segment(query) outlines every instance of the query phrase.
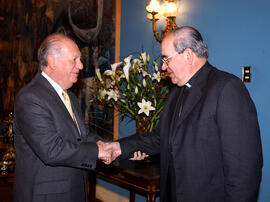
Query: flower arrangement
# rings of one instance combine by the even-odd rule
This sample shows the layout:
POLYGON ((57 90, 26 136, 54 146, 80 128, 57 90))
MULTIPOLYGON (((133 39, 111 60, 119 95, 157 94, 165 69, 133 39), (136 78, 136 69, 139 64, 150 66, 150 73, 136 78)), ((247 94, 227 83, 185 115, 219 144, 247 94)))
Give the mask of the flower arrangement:
POLYGON ((130 55, 121 62, 117 63, 111 65, 111 69, 105 71, 101 76, 100 70, 96 68, 96 75, 97 91, 94 98, 90 102, 96 101, 102 104, 113 106, 117 103, 122 121, 125 115, 136 122, 136 127, 137 133, 141 134, 147 132, 151 132, 155 126, 156 122, 159 118, 160 112, 162 111, 168 91, 166 83, 162 79, 167 76, 159 70, 158 65, 154 60, 151 64, 150 61, 150 56, 145 53, 140 53, 139 59, 132 59, 133 55, 130 55))

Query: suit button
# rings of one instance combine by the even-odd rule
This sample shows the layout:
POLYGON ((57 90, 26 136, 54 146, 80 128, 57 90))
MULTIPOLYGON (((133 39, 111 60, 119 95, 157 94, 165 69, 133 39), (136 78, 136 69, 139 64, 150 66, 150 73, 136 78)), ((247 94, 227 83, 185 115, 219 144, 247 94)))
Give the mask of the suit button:
POLYGON ((81 138, 77 138, 77 141, 80 142, 82 141, 81 138))

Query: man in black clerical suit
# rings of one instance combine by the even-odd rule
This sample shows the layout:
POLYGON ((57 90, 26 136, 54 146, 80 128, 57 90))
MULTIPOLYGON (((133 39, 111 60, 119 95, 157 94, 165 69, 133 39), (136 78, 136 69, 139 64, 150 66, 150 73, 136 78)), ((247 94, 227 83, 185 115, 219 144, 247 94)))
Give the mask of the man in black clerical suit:
POLYGON ((109 163, 110 151, 103 151, 103 143, 98 136, 88 130, 84 122, 77 99, 69 89, 77 80, 79 72, 83 67, 80 59, 81 54, 76 44, 69 37, 59 34, 54 34, 47 37, 39 49, 38 56, 41 71, 37 73, 31 82, 20 91, 16 99, 14 121, 16 161, 14 191, 14 202, 87 202, 88 178, 86 170, 95 169, 97 158, 100 158, 109 163))
POLYGON ((208 49, 199 32, 194 27, 181 27, 170 33, 162 40, 161 49, 163 60, 162 69, 167 71, 172 81, 175 85, 169 94, 158 124, 152 133, 143 135, 133 135, 108 145, 106 149, 115 149, 115 155, 120 155, 120 158, 127 158, 137 149, 151 155, 160 153, 160 198, 161 202, 256 202, 261 178, 263 161, 260 134, 255 106, 245 86, 240 79, 233 75, 219 70, 208 63, 208 49))

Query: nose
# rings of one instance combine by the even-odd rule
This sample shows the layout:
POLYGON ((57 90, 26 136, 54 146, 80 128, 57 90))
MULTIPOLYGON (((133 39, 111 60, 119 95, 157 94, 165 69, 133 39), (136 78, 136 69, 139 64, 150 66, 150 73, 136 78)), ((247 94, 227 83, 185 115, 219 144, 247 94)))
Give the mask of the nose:
POLYGON ((76 66, 77 66, 78 69, 82 70, 83 69, 83 65, 81 61, 82 60, 79 60, 76 66))

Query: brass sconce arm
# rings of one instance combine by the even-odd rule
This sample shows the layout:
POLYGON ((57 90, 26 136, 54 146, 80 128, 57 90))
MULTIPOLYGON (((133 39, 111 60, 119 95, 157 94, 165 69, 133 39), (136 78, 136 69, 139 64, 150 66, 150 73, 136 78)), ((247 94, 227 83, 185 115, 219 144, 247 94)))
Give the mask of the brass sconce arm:
POLYGON ((150 12, 151 16, 152 14, 152 20, 151 18, 152 24, 152 28, 154 36, 159 43, 161 43, 162 40, 160 36, 159 35, 158 30, 157 32, 157 27, 156 22, 160 19, 158 19, 154 16, 158 13, 156 12, 150 12))
POLYGON ((146 7, 146 11, 149 13, 147 17, 148 19, 152 21, 152 26, 153 34, 156 39, 160 44, 162 40, 168 33, 177 28, 175 21, 177 13, 177 11, 176 0, 164 0, 165 2, 164 6, 160 6, 160 1, 158 0, 150 0, 146 7), (166 24, 165 28, 162 30, 161 31, 161 36, 159 36, 159 34, 157 30, 157 22, 159 19, 160 15, 164 15, 166 18, 167 23, 166 24))

